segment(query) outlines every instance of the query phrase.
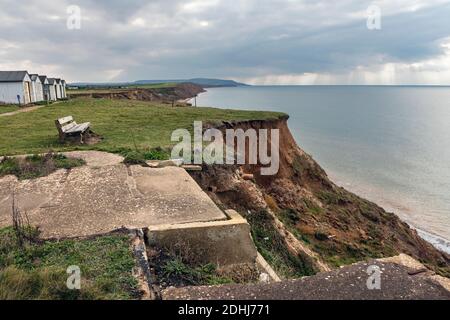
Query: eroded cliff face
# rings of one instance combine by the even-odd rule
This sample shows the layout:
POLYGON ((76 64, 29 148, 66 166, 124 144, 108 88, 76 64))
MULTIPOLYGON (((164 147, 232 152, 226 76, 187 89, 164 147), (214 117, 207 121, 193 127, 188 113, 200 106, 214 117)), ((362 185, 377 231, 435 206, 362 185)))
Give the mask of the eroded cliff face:
POLYGON ((190 99, 205 91, 201 86, 191 83, 181 83, 173 87, 151 88, 140 88, 120 89, 107 91, 99 90, 98 92, 94 92, 70 94, 68 95, 73 98, 80 97, 105 98, 110 99, 120 99, 146 101, 158 101, 169 102, 190 99))
POLYGON ((192 174, 201 187, 221 206, 234 209, 241 213, 251 224, 254 239, 260 251, 284 277, 293 277, 312 274, 370 258, 390 257, 403 253, 410 255, 442 275, 450 276, 450 261, 449 257, 418 236, 417 232, 399 219, 395 214, 387 212, 380 207, 334 184, 327 176, 325 172, 311 157, 298 147, 288 128, 286 117, 278 120, 225 123, 218 129, 224 130, 228 128, 280 129, 280 170, 276 176, 260 176, 260 165, 232 166, 205 166, 203 171, 192 174))

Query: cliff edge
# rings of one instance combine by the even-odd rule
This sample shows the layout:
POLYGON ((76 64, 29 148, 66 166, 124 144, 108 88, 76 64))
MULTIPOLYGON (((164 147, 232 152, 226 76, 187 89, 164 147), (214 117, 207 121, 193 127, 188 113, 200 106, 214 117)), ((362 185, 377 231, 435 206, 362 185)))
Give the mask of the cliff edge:
POLYGON ((235 209, 247 219, 251 226, 253 238, 260 252, 283 278, 294 278, 326 271, 361 261, 396 256, 403 253, 416 259, 440 275, 450 277, 450 257, 421 238, 418 233, 392 213, 387 212, 379 206, 356 195, 333 183, 322 168, 306 153, 297 145, 288 127, 288 116, 275 120, 257 121, 223 122, 219 129, 280 129, 280 170, 276 176, 260 176, 260 165, 232 166, 205 166, 202 172, 195 172, 191 175, 219 206, 235 209))
POLYGON ((156 88, 135 87, 116 89, 111 88, 109 89, 105 89, 100 87, 84 90, 73 90, 68 93, 69 98, 89 97, 98 99, 101 98, 114 99, 133 100, 146 101, 171 102, 190 99, 205 91, 203 87, 193 83, 179 83, 179 84, 168 86, 154 87, 156 88))

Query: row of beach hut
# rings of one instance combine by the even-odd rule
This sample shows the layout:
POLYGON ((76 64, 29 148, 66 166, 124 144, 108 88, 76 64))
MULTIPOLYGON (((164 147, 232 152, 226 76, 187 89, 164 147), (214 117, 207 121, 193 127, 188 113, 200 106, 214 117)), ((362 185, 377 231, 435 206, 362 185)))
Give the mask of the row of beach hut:
POLYGON ((9 104, 16 104, 25 105, 45 101, 54 101, 67 98, 66 91, 66 84, 65 80, 58 78, 48 78, 46 75, 30 74, 26 71, 0 71, 0 103, 9 104))

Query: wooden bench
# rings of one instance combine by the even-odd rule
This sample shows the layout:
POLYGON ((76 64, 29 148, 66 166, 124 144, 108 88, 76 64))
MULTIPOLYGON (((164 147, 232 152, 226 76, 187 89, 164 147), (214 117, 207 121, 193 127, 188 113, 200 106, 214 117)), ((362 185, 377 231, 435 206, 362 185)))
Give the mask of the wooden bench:
POLYGON ((83 135, 90 132, 90 126, 89 122, 81 124, 77 124, 74 120, 72 116, 61 118, 55 121, 55 123, 59 133, 59 137, 61 142, 65 141, 67 137, 80 136, 80 143, 84 143, 83 139, 83 135))

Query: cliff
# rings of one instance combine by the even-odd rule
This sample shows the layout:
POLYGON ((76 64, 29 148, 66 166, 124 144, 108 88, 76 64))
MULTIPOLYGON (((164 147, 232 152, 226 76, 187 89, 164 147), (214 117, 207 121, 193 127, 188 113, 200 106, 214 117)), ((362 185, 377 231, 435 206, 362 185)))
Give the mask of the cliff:
POLYGON ((320 271, 327 271, 337 267, 372 258, 381 258, 395 256, 402 253, 412 256, 441 275, 450 277, 450 261, 449 257, 418 236, 417 232, 399 219, 395 214, 387 212, 382 208, 334 184, 328 177, 325 171, 306 153, 298 147, 289 130, 286 117, 278 120, 223 123, 219 129, 224 130, 228 128, 280 129, 280 170, 276 176, 260 176, 260 165, 234 166, 206 166, 202 172, 191 173, 193 177, 218 205, 237 210, 250 222, 254 240, 259 250, 283 277, 295 277, 313 274, 320 271), (247 179, 251 173, 255 179, 247 179))
POLYGON ((140 88, 112 89, 108 90, 100 89, 96 89, 84 91, 82 90, 72 92, 68 94, 70 98, 83 97, 118 99, 136 100, 145 101, 158 101, 169 102, 190 99, 201 93, 206 91, 201 86, 191 83, 181 83, 174 86, 155 88, 146 88, 144 87, 140 88))

